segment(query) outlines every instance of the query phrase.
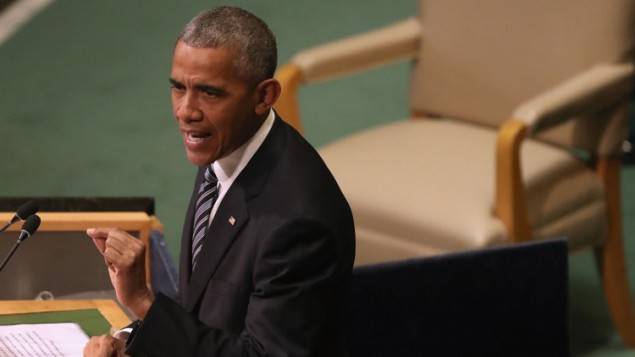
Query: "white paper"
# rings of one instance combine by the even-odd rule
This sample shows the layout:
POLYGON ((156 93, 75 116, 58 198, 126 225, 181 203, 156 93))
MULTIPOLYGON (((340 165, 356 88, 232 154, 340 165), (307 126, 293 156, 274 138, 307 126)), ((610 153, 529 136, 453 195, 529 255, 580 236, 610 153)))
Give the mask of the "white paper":
POLYGON ((49 324, 32 324, 10 325, 0 326, 0 357, 12 357, 16 356, 23 357, 47 357, 51 356, 60 357, 81 357, 83 354, 83 349, 89 339, 88 337, 78 325, 74 323, 53 323, 49 324))

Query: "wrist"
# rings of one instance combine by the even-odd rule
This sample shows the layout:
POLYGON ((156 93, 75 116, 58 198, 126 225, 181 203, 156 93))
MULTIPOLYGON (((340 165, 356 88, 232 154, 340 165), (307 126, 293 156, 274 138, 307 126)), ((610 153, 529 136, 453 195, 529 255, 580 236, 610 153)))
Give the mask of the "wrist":
POLYGON ((133 301, 128 307, 138 318, 142 320, 144 319, 154 300, 154 295, 150 289, 146 289, 146 290, 140 293, 133 301))

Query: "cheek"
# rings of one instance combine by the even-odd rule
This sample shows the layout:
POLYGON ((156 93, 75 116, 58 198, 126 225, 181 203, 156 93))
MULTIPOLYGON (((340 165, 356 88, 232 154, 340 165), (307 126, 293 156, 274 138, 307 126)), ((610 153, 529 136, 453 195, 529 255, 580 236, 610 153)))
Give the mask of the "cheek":
POLYGON ((212 103, 205 103, 205 106, 200 108, 204 111, 204 116, 209 126, 213 128, 216 133, 221 144, 232 146, 241 132, 244 132, 246 122, 245 118, 250 117, 250 112, 245 102, 236 100, 230 101, 229 100, 212 103))
POLYGON ((177 100, 173 94, 171 97, 171 99, 172 113, 174 118, 178 120, 177 115, 179 108, 179 103, 178 98, 177 100))
POLYGON ((233 145, 238 128, 235 127, 235 116, 227 116, 226 113, 215 112, 208 117, 208 126, 213 129, 216 137, 215 143, 218 150, 223 152, 230 149, 233 145))
POLYGON ((231 127, 227 125, 226 118, 222 116, 212 114, 211 116, 207 116, 208 127, 212 129, 217 138, 217 140, 221 143, 225 141, 227 137, 231 135, 231 127))

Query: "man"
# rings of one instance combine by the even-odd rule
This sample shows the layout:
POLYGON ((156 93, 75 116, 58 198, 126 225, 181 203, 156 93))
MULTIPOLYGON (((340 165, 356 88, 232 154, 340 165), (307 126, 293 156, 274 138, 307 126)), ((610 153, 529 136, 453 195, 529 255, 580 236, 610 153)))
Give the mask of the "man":
MULTIPOLYGON (((145 248, 140 241, 117 229, 95 228, 87 231, 104 257, 119 301, 140 318, 126 343, 126 353, 133 355, 168 356, 339 356, 347 354, 344 332, 347 289, 354 257, 354 230, 350 208, 332 176, 314 149, 294 130, 278 117, 271 108, 280 94, 280 85, 273 77, 277 59, 275 37, 259 18, 240 8, 222 7, 200 13, 186 25, 175 46, 170 79, 173 113, 183 137, 187 159, 199 167, 183 231, 180 261, 180 299, 177 303, 160 294, 155 297, 146 286, 143 257, 145 248)), ((117 355, 124 345, 108 337, 91 338, 84 355, 117 355)))

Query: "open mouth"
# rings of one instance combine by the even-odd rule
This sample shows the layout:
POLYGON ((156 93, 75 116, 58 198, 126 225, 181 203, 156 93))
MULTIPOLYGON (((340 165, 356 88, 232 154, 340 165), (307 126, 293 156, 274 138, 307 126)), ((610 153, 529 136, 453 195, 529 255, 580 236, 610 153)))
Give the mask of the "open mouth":
POLYGON ((186 140, 193 143, 201 143, 206 141, 210 139, 212 135, 210 134, 212 133, 202 132, 187 132, 186 135, 186 140))

